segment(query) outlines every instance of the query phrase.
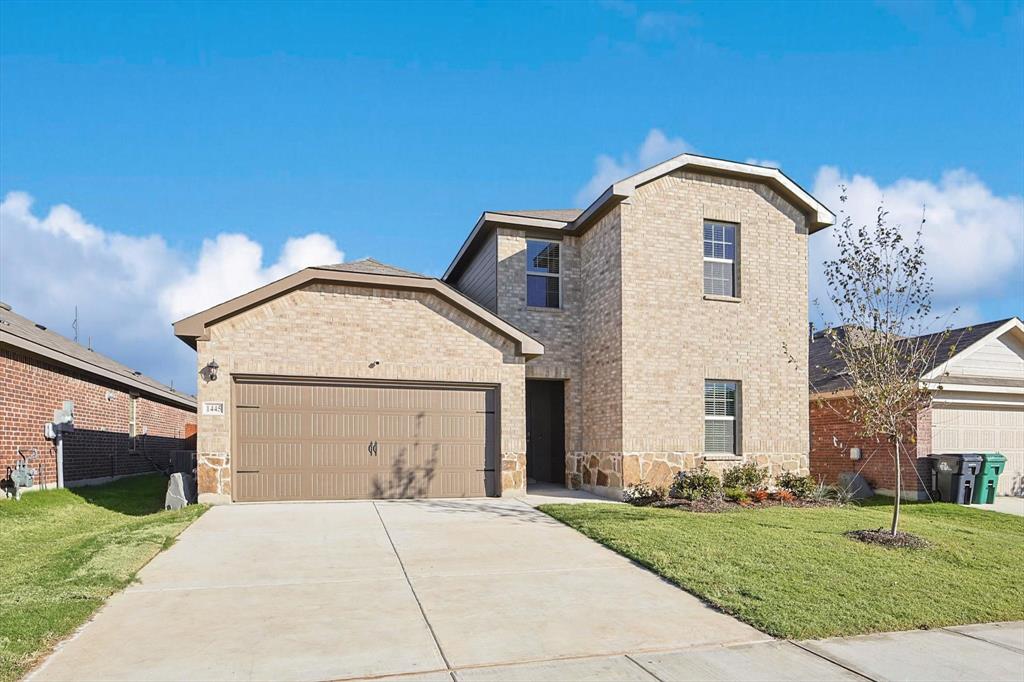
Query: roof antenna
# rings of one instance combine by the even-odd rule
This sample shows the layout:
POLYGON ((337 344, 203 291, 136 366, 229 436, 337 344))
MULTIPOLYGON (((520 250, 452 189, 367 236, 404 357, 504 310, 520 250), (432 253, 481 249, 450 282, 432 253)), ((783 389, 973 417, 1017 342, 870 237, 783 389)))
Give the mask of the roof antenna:
POLYGON ((75 305, 75 311, 74 320, 72 326, 74 333, 74 341, 77 343, 79 340, 79 324, 78 307, 79 306, 75 305))

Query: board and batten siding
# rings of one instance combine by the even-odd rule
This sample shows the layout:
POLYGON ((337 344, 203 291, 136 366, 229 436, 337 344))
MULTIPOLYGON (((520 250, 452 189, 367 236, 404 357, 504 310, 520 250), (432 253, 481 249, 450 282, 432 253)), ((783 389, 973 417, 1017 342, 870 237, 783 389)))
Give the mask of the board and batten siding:
POLYGON ((480 246, 458 276, 452 283, 455 288, 484 307, 493 312, 497 312, 497 240, 496 231, 492 230, 487 238, 480 246))

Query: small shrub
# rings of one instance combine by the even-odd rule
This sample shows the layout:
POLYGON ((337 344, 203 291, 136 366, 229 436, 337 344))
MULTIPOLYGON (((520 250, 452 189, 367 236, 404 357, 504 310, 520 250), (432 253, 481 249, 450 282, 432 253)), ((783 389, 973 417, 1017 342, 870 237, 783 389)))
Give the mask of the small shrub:
POLYGON ((653 486, 645 482, 641 482, 637 484, 629 486, 623 489, 622 500, 627 503, 637 506, 645 506, 664 499, 665 495, 664 490, 653 486))
POLYGON ((717 499, 721 497, 721 483, 718 477, 707 469, 706 465, 702 464, 700 466, 690 471, 679 472, 673 481, 669 494, 672 498, 694 501, 717 499))
POLYGON ((797 498, 802 499, 806 499, 810 496, 817 485, 813 478, 809 476, 802 476, 794 474, 790 472, 785 472, 779 476, 776 482, 779 488, 790 493, 797 498))
POLYGON ((762 488, 768 479, 769 473, 767 468, 758 467, 755 463, 750 462, 729 469, 723 473, 723 486, 727 488, 739 488, 745 491, 753 491, 762 488))
POLYGON ((723 497, 727 500, 741 504, 745 502, 749 502, 749 497, 746 491, 740 487, 726 487, 723 491, 723 497))
POLYGON ((779 501, 783 503, 789 503, 795 501, 797 498, 793 493, 786 489, 782 489, 777 492, 775 497, 779 501))
POLYGON ((840 507, 849 503, 854 499, 854 491, 852 487, 838 485, 831 488, 832 497, 840 507))
POLYGON ((761 503, 767 500, 770 495, 767 489, 763 489, 754 490, 749 496, 756 502, 761 503))
POLYGON ((810 492, 806 499, 818 503, 823 503, 835 499, 837 491, 834 487, 826 484, 822 481, 819 481, 810 492))

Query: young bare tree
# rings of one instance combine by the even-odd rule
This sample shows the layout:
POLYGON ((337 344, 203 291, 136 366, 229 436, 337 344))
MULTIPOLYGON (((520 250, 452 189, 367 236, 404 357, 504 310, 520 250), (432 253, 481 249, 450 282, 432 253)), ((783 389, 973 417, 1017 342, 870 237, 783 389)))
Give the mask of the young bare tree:
POLYGON ((848 383, 848 397, 843 403, 843 417, 857 426, 861 436, 883 440, 892 445, 895 473, 895 494, 891 532, 895 536, 898 532, 903 481, 901 460, 911 439, 915 438, 917 412, 930 403, 930 396, 920 379, 942 359, 936 356, 950 332, 948 325, 938 332, 932 331, 939 321, 932 313, 933 282, 927 273, 922 235, 925 221, 923 212, 912 243, 903 238, 900 227, 889 222, 884 206, 878 208, 874 225, 855 226, 853 218, 845 209, 847 191, 844 186, 841 198, 844 218, 835 232, 839 255, 823 264, 834 316, 839 324, 825 331, 834 357, 845 365, 845 377, 848 383))

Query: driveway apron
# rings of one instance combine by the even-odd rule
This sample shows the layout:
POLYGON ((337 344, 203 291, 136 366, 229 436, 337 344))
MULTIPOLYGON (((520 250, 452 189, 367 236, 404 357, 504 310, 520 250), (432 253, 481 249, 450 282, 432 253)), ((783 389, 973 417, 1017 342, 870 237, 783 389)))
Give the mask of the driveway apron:
POLYGON ((90 623, 62 645, 30 677, 34 680, 326 680, 420 673, 443 680, 451 669, 559 660, 767 640, 764 634, 710 608, 692 596, 519 501, 482 499, 327 503, 242 504, 213 508, 140 572, 137 583, 111 598, 90 623))

